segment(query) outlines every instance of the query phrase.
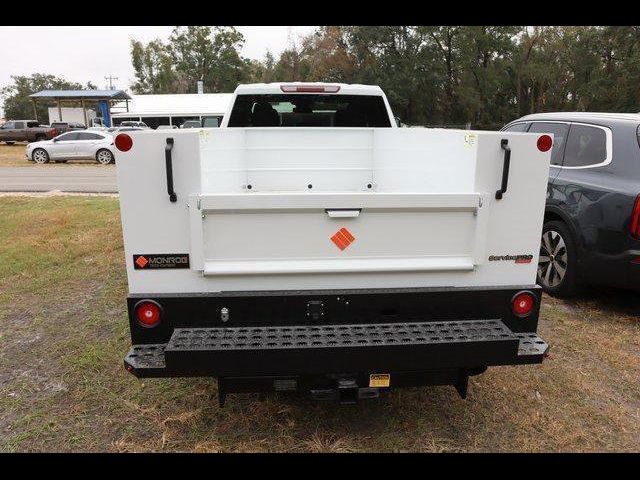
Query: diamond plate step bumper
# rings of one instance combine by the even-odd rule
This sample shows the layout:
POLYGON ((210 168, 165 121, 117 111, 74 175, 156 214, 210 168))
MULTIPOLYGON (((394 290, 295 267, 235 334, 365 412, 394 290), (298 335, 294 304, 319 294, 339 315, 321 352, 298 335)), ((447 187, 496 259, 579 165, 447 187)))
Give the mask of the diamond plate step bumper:
POLYGON ((167 344, 134 345, 125 359, 125 368, 138 377, 185 376, 222 376, 307 375, 347 372, 377 372, 451 369, 484 366, 541 363, 549 346, 534 333, 514 333, 498 319, 459 321, 333 325, 215 328, 176 328, 167 344))

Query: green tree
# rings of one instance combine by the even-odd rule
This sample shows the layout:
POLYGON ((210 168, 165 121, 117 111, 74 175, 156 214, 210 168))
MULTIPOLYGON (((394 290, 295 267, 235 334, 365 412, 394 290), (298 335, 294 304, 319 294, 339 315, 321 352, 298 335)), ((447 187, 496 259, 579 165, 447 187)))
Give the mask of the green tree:
POLYGON ((314 34, 302 39, 300 53, 304 59, 302 73, 311 81, 337 82, 352 83, 358 80, 359 74, 357 70, 357 59, 349 48, 348 37, 349 27, 331 26, 322 27, 314 34))
MULTIPOLYGON (((34 115, 33 104, 29 95, 42 90, 55 89, 83 89, 82 85, 50 74, 35 73, 29 76, 11 76, 12 83, 0 89, 0 96, 4 102, 4 112, 6 119, 31 119, 34 115)), ((37 116, 39 121, 45 121, 48 117, 47 107, 54 105, 52 104, 37 102, 37 116)))
POLYGON ((577 58, 568 58, 567 62, 575 73, 575 78, 583 81, 575 83, 576 99, 580 109, 605 110, 625 112, 638 112, 640 103, 640 27, 634 26, 617 26, 619 27, 575 28, 578 34, 574 35, 576 39, 570 47, 577 54, 577 58))
POLYGON ((248 78, 250 81, 262 83, 268 83, 276 81, 274 76, 275 70, 275 59, 273 55, 270 51, 267 51, 263 61, 255 60, 248 60, 249 66, 247 73, 248 78))
POLYGON ((131 40, 131 51, 132 63, 135 73, 135 81, 132 86, 134 92, 140 94, 178 93, 177 76, 173 67, 173 63, 168 48, 159 40, 154 40, 145 45, 139 41, 131 40))
POLYGON ((433 118, 435 85, 434 72, 428 69, 434 53, 425 42, 426 33, 415 27, 347 27, 327 26, 320 29, 302 40, 300 47, 287 49, 281 55, 275 67, 275 78, 280 81, 315 81, 378 84, 384 89, 394 110, 405 120, 415 121, 433 118))
POLYGON ((504 26, 324 26, 288 47, 276 58, 269 52, 262 61, 243 59, 238 53, 245 39, 232 28, 206 27, 176 27, 167 45, 158 41, 144 45, 132 41, 132 58, 137 80, 135 91, 153 93, 194 91, 197 79, 204 79, 206 91, 232 92, 238 82, 315 81, 377 84, 383 88, 395 113, 409 124, 461 126, 470 122, 474 128, 495 129, 517 117, 536 112, 576 110, 640 112, 640 26, 603 27, 593 26, 546 27, 504 26))
POLYGON ((274 64, 272 78, 276 81, 313 81, 311 76, 312 74, 310 65, 301 48, 293 46, 282 52, 278 61, 274 64))
POLYGON ((256 65, 240 56, 239 52, 244 42, 244 36, 233 27, 179 26, 174 28, 166 44, 160 40, 155 40, 145 44, 135 40, 131 40, 131 53, 132 63, 135 73, 135 82, 132 87, 136 93, 187 93, 196 91, 197 81, 202 80, 206 92, 228 92, 234 90, 238 83, 248 80, 256 65))
POLYGON ((458 92, 464 120, 479 128, 495 128, 504 123, 503 119, 515 115, 509 80, 506 71, 516 48, 515 37, 520 27, 500 26, 468 26, 460 30, 459 49, 461 71, 458 92))

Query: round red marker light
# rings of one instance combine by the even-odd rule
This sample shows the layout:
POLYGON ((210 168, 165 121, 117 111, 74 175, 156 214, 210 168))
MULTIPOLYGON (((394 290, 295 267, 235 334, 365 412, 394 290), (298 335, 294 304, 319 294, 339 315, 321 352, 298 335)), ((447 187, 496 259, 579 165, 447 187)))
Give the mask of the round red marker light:
POLYGON ((512 304, 512 309, 514 314, 520 317, 524 317, 529 315, 533 310, 535 303, 535 297, 529 292, 520 292, 513 297, 512 304))
POLYGON ((552 138, 548 135, 543 135, 538 138, 537 143, 537 147, 541 152, 545 152, 551 149, 553 143, 552 138))
POLYGON ((131 149, 133 144, 132 138, 128 134, 122 133, 116 136, 115 140, 115 144, 117 148, 121 151, 125 152, 131 149))
POLYGON ((144 327, 149 328, 156 326, 160 321, 161 313, 161 309, 159 305, 155 302, 151 301, 141 301, 136 305, 135 310, 136 317, 140 325, 144 327))

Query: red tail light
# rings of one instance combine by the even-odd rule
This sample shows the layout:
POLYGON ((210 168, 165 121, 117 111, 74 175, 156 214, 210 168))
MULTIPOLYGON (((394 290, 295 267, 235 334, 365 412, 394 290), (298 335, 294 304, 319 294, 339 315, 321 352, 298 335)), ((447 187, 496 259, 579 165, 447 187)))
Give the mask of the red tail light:
POLYGON ((536 301, 534 296, 531 292, 523 291, 518 293, 513 297, 512 302, 512 307, 513 313, 517 316, 522 317, 526 317, 533 311, 536 301))
POLYGON ((160 321, 162 313, 161 307, 157 302, 150 300, 144 300, 139 302, 138 302, 134 308, 136 317, 140 325, 146 328, 150 328, 156 326, 160 321))
POLYGON ((640 195, 638 195, 635 201, 633 210, 630 221, 629 228, 630 233, 634 239, 640 239, 640 195))
POLYGON ((281 90, 286 93, 294 93, 292 92, 301 93, 336 93, 340 90, 340 86, 336 85, 325 85, 327 86, 319 85, 281 85, 281 90))
POLYGON ((128 135, 124 133, 121 133, 116 136, 115 141, 115 146, 121 151, 125 152, 131 149, 133 144, 132 138, 128 135))
POLYGON ((551 149, 552 145, 552 138, 548 135, 543 135, 538 138, 537 143, 537 147, 540 151, 545 152, 551 149))

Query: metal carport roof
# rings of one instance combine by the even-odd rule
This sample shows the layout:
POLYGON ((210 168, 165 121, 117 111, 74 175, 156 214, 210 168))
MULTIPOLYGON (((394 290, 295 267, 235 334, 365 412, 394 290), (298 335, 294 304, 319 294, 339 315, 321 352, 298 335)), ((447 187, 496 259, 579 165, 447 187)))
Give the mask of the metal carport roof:
POLYGON ((65 100, 97 100, 101 99, 108 100, 127 100, 132 98, 125 91, 121 90, 45 90, 29 95, 29 97, 35 100, 38 99, 65 100))

